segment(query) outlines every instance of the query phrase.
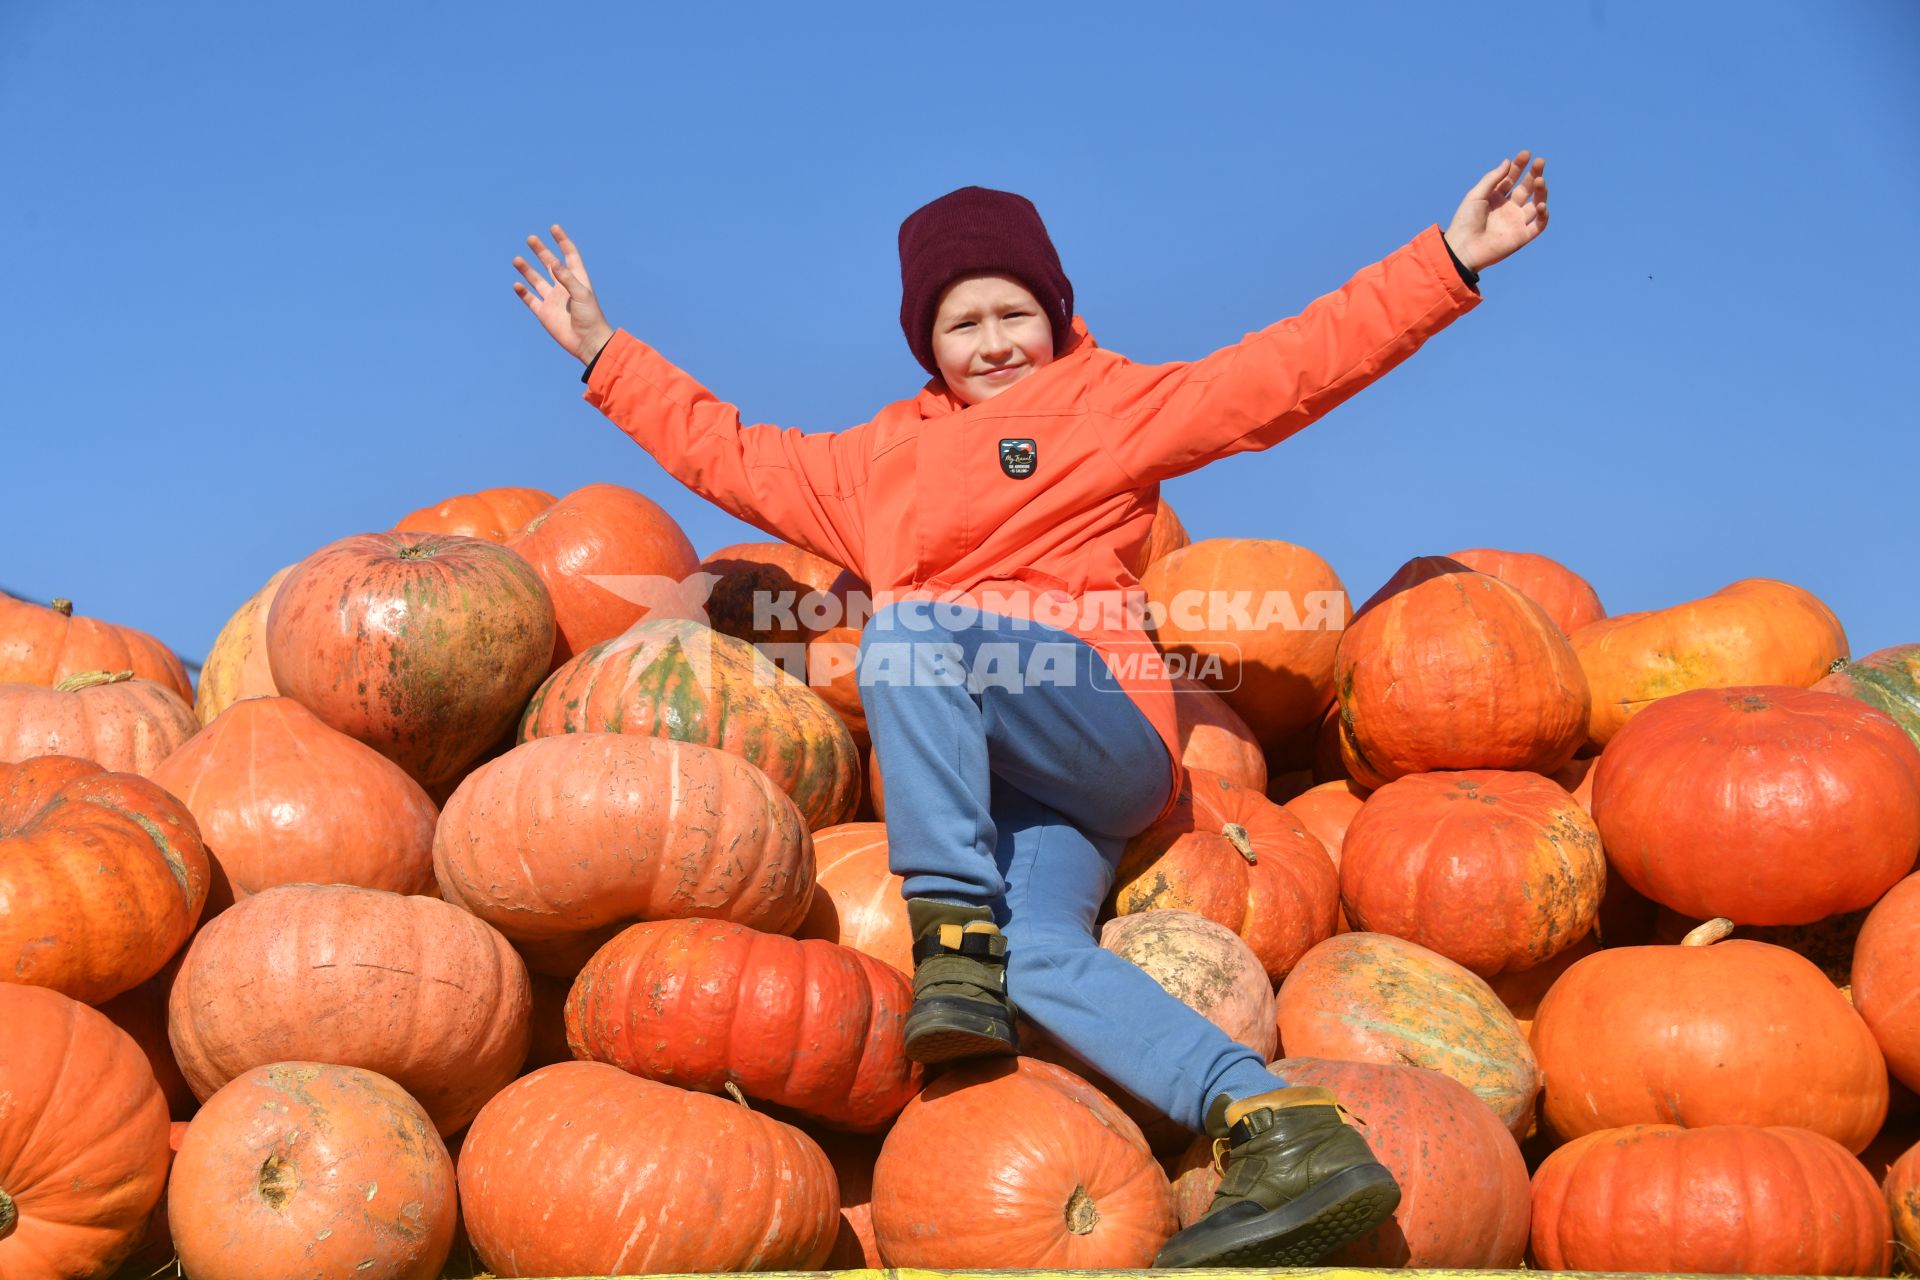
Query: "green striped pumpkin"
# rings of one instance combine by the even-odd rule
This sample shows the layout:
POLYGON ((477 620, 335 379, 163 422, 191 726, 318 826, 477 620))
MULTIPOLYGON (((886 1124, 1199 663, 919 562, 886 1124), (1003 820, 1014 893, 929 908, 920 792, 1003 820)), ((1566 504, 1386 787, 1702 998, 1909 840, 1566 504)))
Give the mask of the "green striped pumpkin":
POLYGON ((1920 644, 1904 644, 1878 650, 1842 666, 1813 685, 1812 689, 1851 696, 1890 715, 1916 744, 1920 747, 1920 644))

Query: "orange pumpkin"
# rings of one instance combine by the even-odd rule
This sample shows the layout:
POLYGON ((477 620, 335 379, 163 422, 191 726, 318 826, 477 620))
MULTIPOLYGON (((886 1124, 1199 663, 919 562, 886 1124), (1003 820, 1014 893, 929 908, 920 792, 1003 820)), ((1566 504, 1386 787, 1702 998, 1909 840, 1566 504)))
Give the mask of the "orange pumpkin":
POLYGON ((152 782, 71 757, 43 756, 19 765, 0 763, 0 969, 9 981, 51 987, 86 1003, 100 1003, 151 978, 191 934, 209 894, 209 863, 193 818, 184 806, 152 782))
POLYGON ((1177 677, 1172 681, 1183 768, 1213 772, 1244 788, 1264 793, 1268 782, 1268 768, 1260 744, 1253 733, 1222 697, 1197 681, 1177 677))
POLYGON ((1343 762, 1353 778, 1371 787, 1408 774, 1447 770, 1496 769, 1550 772, 1568 763, 1585 738, 1589 692, 1569 643, 1539 606, 1509 584, 1440 557, 1410 561, 1358 613, 1339 641, 1335 672, 1343 762))
POLYGON ((1533 1177, 1531 1242, 1535 1263, 1549 1270, 1757 1275, 1886 1276, 1891 1258, 1886 1208, 1872 1178, 1845 1150, 1828 1138, 1796 1128, 1725 1124, 1693 1129, 1661 1124, 1607 1129, 1575 1139, 1548 1156, 1533 1177))
POLYGON ((229 1082, 204 1103, 181 1142, 169 1185, 170 1227, 182 1268, 198 1280, 253 1280, 257 1277, 301 1274, 366 1277, 372 1280, 435 1280, 447 1258, 456 1225, 454 1165, 421 1105, 385 1076, 366 1070, 317 1062, 285 1061, 254 1069, 229 1082))
POLYGON ((1590 741, 1604 747, 1632 717, 1661 698, 1689 690, 1745 685, 1786 685, 1804 689, 1816 683, 1847 653, 1847 639, 1839 620, 1821 601, 1800 587, 1769 579, 1743 579, 1701 599, 1659 610, 1624 614, 1588 624, 1569 637, 1591 690, 1590 741))
POLYGON ((1905 1271, 1911 1273, 1920 1261, 1920 1143, 1910 1148, 1889 1167, 1883 1183, 1883 1194, 1891 1215, 1894 1241, 1899 1259, 1905 1271))
POLYGON ((168 1037, 167 1018, 168 997, 181 955, 177 954, 150 979, 96 1006, 140 1047, 167 1102, 170 1115, 177 1121, 189 1119, 199 1106, 174 1057, 168 1037))
POLYGON ((1851 977, 1853 1003, 1874 1034, 1895 1077, 1910 1088, 1920 1089, 1920 875, 1911 875, 1899 883, 1874 906, 1859 931, 1852 958, 1851 977))
POLYGON ((1141 577, 1152 564, 1175 551, 1183 549, 1191 544, 1190 536, 1171 504, 1162 495, 1157 498, 1154 516, 1149 528, 1146 540, 1132 554, 1125 557, 1126 568, 1137 578, 1141 577))
POLYGON ((1343 908, 1353 928, 1391 934, 1420 943, 1484 977, 1540 964, 1589 933, 1596 922, 1605 884, 1606 861, 1592 821, 1565 790, 1537 774, 1486 770, 1406 775, 1372 793, 1346 832, 1339 873, 1343 908))
POLYGON ((53 686, 72 676, 95 671, 130 671, 133 677, 164 686, 189 704, 195 695, 183 663, 167 646, 143 631, 73 614, 73 604, 58 598, 48 607, 0 594, 0 682, 53 686))
POLYGON ((1549 989, 1535 1016, 1531 1039, 1545 1077, 1542 1116, 1566 1138, 1630 1124, 1664 1123, 1698 1127, 1717 1124, 1791 1125, 1825 1134, 1853 1152, 1866 1147, 1888 1111, 1886 1063, 1867 1025, 1813 964, 1788 950, 1755 941, 1719 941, 1730 926, 1718 920, 1679 946, 1617 947, 1599 951, 1573 964, 1549 989))
POLYGON ((1447 557, 1471 569, 1501 579, 1519 590, 1542 608, 1563 634, 1570 635, 1580 627, 1607 616, 1595 590, 1584 578, 1549 557, 1533 553, 1478 548, 1450 553, 1447 557))
POLYGON ((1339 902, 1339 877, 1324 847, 1287 811, 1259 794, 1202 771, 1191 771, 1171 812, 1127 843, 1116 876, 1111 906, 1117 915, 1169 908, 1196 912, 1238 933, 1255 950, 1271 981, 1278 982, 1308 949, 1333 934, 1339 902))
POLYGON ((530 563, 551 596, 557 626, 548 667, 549 671, 593 645, 611 639, 645 616, 692 616, 699 593, 688 580, 699 572, 699 559, 685 533, 665 510, 634 489, 598 482, 572 491, 535 516, 503 543, 530 563))
POLYGON ((527 487, 497 487, 451 497, 431 507, 423 507, 402 518, 393 528, 392 532, 426 532, 472 537, 501 544, 556 501, 554 496, 543 490, 527 487))
POLYGON ((164 1189, 169 1158, 167 1105, 138 1046, 99 1012, 52 990, 0 981, 0 1100, 0 1274, 12 1279, 104 1275, 137 1244, 164 1189))
POLYGON ((91 760, 107 770, 150 776, 160 763, 199 729, 190 707, 169 686, 132 678, 130 671, 115 672, 95 671, 67 677, 51 687, 25 684, 0 684, 0 761, 21 762, 38 756, 61 755, 91 760))
POLYGON ((1175 1228, 1169 1184, 1136 1125, 1107 1097, 1062 1067, 1025 1057, 955 1063, 908 1105, 886 1138, 873 1174, 872 1218, 879 1251, 888 1266, 938 1269, 1033 1268, 1080 1270, 1146 1267, 1175 1228))
POLYGON ((203 727, 240 698, 278 695, 279 691, 273 682, 266 644, 266 626, 273 598, 293 565, 280 569, 228 619, 217 636, 203 664, 194 704, 195 717, 203 727))
POLYGON ((1220 664, 1217 676, 1195 669, 1201 681, 1214 688, 1267 746, 1314 724, 1331 699, 1335 651, 1350 613, 1344 585, 1327 561, 1308 549, 1277 540, 1210 539, 1176 550, 1149 565, 1142 577, 1160 649, 1196 660, 1212 658, 1220 664))
POLYGON ((872 1174, 882 1143, 881 1135, 849 1134, 822 1128, 807 1131, 831 1161, 837 1179, 841 1221, 833 1249, 821 1266, 832 1271, 883 1267, 872 1225, 872 1174))
POLYGON ((276 885, 296 882, 353 884, 404 893, 434 893, 432 850, 437 810, 424 791, 400 767, 370 747, 333 730, 291 698, 257 697, 235 703, 159 766, 153 779, 189 807, 235 898, 276 885))
POLYGON ((821 939, 853 948, 910 976, 913 972, 912 937, 903 894, 903 878, 889 871, 885 825, 876 821, 835 825, 813 833, 816 886, 806 918, 795 932, 798 937, 821 939))

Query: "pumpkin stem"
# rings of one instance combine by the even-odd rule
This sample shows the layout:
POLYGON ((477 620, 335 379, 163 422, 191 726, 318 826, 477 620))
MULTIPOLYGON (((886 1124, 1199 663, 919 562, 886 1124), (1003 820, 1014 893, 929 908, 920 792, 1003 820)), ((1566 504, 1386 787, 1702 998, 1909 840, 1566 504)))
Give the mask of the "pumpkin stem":
POLYGON ((257 1178, 257 1193, 270 1209, 286 1213, 288 1203, 297 1191, 300 1183, 298 1169, 293 1161, 282 1156, 276 1152, 268 1156, 261 1166, 257 1178))
POLYGON ((57 613, 64 617, 70 618, 73 614, 74 606, 70 599, 62 598, 56 598, 51 603, 51 608, 57 613))
POLYGON ((735 1082, 730 1080, 723 1083, 723 1088, 730 1097, 742 1106, 751 1111, 751 1106, 747 1098, 735 1082))
POLYGON ((17 1223, 18 1215, 14 1200, 6 1191, 0 1189, 0 1241, 12 1234, 17 1223))
POLYGON ((63 679, 54 686, 56 690, 71 692, 98 686, 128 681, 132 679, 134 674, 131 670, 111 672, 97 670, 73 674, 63 679))
POLYGON ((1698 947, 1711 945, 1730 936, 1734 929, 1734 922, 1727 918, 1722 917, 1707 921, 1688 932, 1681 941, 1681 946, 1698 947))
POLYGON ((1064 1218, 1068 1230, 1074 1235, 1088 1235, 1100 1219, 1100 1214, 1092 1198, 1083 1185, 1077 1185, 1064 1210, 1064 1218))
POLYGON ((1843 655, 1834 660, 1830 665, 1828 669, 1828 674, 1837 674, 1843 672, 1850 663, 1849 656, 1843 655))
POLYGON ((1251 843, 1249 834, 1243 825, 1235 823, 1227 823, 1223 829, 1223 835, 1249 864, 1257 866, 1258 856, 1251 843))

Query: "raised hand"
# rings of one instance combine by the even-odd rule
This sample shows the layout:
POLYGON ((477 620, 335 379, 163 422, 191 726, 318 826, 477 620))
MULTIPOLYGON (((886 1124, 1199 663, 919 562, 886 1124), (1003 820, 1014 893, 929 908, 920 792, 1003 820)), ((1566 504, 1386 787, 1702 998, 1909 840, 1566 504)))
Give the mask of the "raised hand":
POLYGON ((1469 268, 1478 272, 1504 259, 1540 235, 1548 224, 1547 185, 1544 176, 1544 158, 1534 159, 1529 169, 1530 153, 1524 149, 1514 158, 1506 161, 1482 177, 1466 195, 1445 234, 1456 256, 1469 268))
POLYGON ((578 249, 557 223, 549 229, 565 261, 555 255, 538 236, 529 236, 526 241, 548 273, 544 275, 518 255, 512 262, 527 283, 514 282, 514 290, 558 344, 584 363, 590 363, 614 332, 600 309, 578 249))

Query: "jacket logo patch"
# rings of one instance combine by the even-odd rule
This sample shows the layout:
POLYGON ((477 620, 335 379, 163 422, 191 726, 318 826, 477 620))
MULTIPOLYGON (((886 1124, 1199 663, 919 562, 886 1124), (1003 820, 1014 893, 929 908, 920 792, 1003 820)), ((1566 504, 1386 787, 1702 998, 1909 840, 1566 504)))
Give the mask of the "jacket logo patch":
POLYGON ((1033 474, 1037 464, 1037 449, 1035 440, 1030 438, 1004 439, 999 441, 999 460, 1003 472, 1011 478, 1024 479, 1033 474))

